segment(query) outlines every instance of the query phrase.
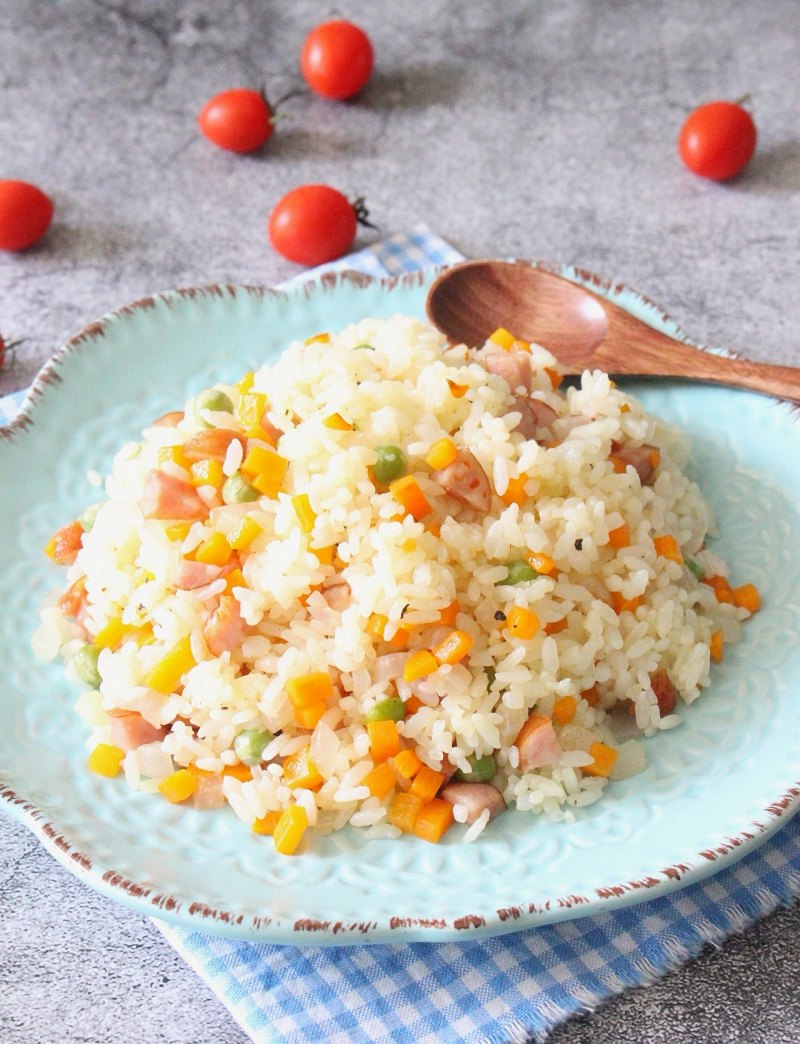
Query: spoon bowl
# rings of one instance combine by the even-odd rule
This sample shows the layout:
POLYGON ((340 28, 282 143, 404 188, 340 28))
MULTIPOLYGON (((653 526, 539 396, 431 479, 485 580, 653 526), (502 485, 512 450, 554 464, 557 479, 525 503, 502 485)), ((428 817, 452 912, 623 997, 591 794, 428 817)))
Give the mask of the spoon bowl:
POLYGON ((720 356, 698 349, 658 331, 613 302, 533 261, 478 260, 465 262, 445 269, 430 287, 425 307, 430 321, 453 342, 480 348, 497 327, 506 327, 516 338, 541 344, 551 352, 569 374, 578 374, 587 369, 601 369, 614 375, 672 377, 734 385, 800 402, 800 369, 759 363, 745 359, 720 356))

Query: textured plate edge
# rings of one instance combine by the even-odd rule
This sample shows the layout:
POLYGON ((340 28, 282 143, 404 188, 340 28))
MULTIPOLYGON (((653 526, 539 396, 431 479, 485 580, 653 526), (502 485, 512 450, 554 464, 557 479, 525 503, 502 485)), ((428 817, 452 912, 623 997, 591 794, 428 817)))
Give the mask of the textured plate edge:
MULTIPOLYGON (((453 941, 499 935, 634 904, 691 885, 738 861, 762 843, 800 809, 800 780, 793 784, 764 810, 765 821, 754 820, 737 835, 718 837, 707 849, 639 879, 595 888, 591 895, 570 895, 451 918, 415 918, 404 915, 360 922, 301 918, 290 924, 265 916, 249 917, 199 903, 190 903, 128 879, 111 868, 106 870, 77 848, 48 821, 44 813, 0 780, 0 804, 38 837, 43 845, 64 867, 102 894, 142 913, 161 918, 179 926, 244 940, 291 945, 339 945, 453 941)), ((362 288, 421 287, 447 264, 383 279, 347 270, 328 274, 284 290, 256 285, 211 284, 169 290, 146 296, 110 312, 73 335, 38 373, 17 417, 10 425, 0 427, 0 452, 11 450, 1 445, 31 427, 50 390, 63 381, 59 370, 71 353, 81 351, 104 336, 109 327, 135 313, 202 297, 233 298, 241 294, 285 300, 334 290, 341 285, 362 288)), ((571 278, 630 310, 624 299, 633 298, 658 324, 669 326, 676 337, 696 346, 659 305, 627 284, 576 267, 520 258, 515 260, 571 278)), ((789 407, 792 421, 798 422, 798 409, 784 400, 772 399, 777 404, 789 407)))

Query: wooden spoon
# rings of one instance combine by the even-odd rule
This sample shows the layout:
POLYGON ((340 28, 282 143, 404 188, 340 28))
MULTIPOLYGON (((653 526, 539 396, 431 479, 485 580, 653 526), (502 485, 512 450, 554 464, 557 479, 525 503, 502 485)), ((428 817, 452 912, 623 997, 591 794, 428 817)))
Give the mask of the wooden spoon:
POLYGON ((658 331, 614 303, 588 289, 529 261, 477 260, 453 265, 440 274, 429 289, 425 308, 431 322, 453 342, 480 348, 495 329, 505 326, 516 338, 541 344, 553 353, 568 373, 577 375, 585 369, 600 369, 615 375, 673 377, 738 386, 800 402, 800 369, 720 356, 692 347, 658 331))

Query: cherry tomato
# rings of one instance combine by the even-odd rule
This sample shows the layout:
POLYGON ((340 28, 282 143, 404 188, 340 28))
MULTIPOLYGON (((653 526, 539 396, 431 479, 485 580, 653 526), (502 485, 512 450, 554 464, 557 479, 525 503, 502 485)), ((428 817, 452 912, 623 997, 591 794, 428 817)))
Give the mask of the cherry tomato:
POLYGON ((363 30, 353 23, 343 20, 333 20, 317 25, 308 35, 301 51, 301 73, 312 90, 325 98, 339 100, 350 98, 361 90, 370 78, 373 66, 374 53, 370 39, 363 30))
POLYGON ((22 251, 37 242, 45 234, 51 223, 54 207, 51 199, 37 187, 26 182, 13 180, 0 180, 0 249, 7 251, 22 251))
POLYGON ((338 190, 323 184, 309 184, 294 189, 281 198, 270 215, 268 229, 271 242, 276 251, 291 261, 309 266, 315 266, 338 258, 349 250, 355 238, 357 220, 364 218, 361 200, 354 205, 338 190))
POLYGON ((273 132, 273 113, 264 96, 259 91, 243 88, 235 88, 217 94, 208 101, 199 113, 198 122, 201 131, 205 137, 220 148, 239 153, 253 152, 265 144, 273 132))
POLYGON ((747 165, 755 150, 757 134, 755 125, 750 113, 739 104, 726 101, 713 101, 697 108, 688 116, 681 130, 678 143, 679 153, 686 166, 696 174, 714 180, 725 180, 737 174, 747 165))

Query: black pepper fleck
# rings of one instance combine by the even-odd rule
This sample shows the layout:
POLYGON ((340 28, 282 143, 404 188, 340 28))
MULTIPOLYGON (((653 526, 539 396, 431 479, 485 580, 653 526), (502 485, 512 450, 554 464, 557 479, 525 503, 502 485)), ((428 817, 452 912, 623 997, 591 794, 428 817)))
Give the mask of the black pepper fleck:
POLYGON ((579 538, 575 541, 574 545, 576 550, 581 551, 583 546, 583 540, 579 538))
POLYGON ((503 611, 499 610, 494 613, 494 619, 497 621, 504 621, 507 619, 506 615, 503 611))

